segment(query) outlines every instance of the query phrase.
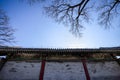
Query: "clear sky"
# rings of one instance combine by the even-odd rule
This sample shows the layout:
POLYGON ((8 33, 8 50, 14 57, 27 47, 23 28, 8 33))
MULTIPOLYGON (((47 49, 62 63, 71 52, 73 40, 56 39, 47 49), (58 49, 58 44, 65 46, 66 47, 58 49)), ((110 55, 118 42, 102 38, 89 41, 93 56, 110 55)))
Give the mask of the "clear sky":
POLYGON ((89 24, 85 24, 85 30, 82 31, 82 37, 76 37, 70 32, 69 31, 69 26, 65 26, 61 24, 56 23, 54 20, 46 16, 41 8, 41 4, 39 3, 37 3, 31 6, 25 3, 23 3, 18 0, 0 0, 0 8, 2 8, 10 18, 10 25, 14 27, 16 30, 14 36, 16 37, 15 39, 16 43, 15 43, 10 46, 30 47, 35 48, 92 48, 107 47, 111 47, 120 46, 120 27, 117 27, 115 26, 110 29, 105 29, 99 25, 97 24, 96 20, 94 20, 90 23, 89 24))

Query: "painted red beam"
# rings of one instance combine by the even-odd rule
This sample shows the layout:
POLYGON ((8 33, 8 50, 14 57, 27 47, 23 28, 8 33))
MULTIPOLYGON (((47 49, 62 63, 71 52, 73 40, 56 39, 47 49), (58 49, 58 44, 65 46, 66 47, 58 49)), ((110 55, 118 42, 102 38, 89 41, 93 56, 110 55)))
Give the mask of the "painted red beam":
POLYGON ((85 59, 82 59, 82 62, 84 69, 86 77, 86 80, 90 80, 90 78, 89 73, 87 68, 86 61, 85 59))
POLYGON ((41 62, 41 68, 40 73, 39 80, 43 80, 45 67, 45 62, 47 61, 43 60, 41 62))

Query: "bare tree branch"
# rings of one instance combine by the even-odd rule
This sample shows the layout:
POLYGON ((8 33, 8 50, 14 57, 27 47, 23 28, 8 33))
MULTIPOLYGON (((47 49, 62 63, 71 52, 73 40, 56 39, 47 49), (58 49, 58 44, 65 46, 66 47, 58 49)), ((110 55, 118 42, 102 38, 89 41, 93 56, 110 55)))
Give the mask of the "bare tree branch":
POLYGON ((110 0, 110 2, 108 3, 104 3, 103 5, 99 7, 100 9, 99 18, 98 16, 99 24, 100 24, 105 26, 105 28, 109 28, 111 25, 112 21, 115 15, 116 16, 118 14, 117 9, 119 7, 117 7, 120 3, 120 1, 118 0, 110 0))
POLYGON ((58 22, 64 22, 62 23, 69 25, 67 26, 71 26, 71 30, 73 34, 74 33, 76 35, 80 35, 80 31, 83 27, 82 22, 83 21, 85 20, 85 16, 88 20, 89 18, 87 14, 87 7, 86 9, 87 3, 90 1, 88 0, 80 0, 79 3, 74 5, 64 2, 64 0, 59 0, 58 2, 55 0, 53 0, 53 1, 52 5, 51 5, 47 7, 45 7, 46 13, 49 14, 47 15, 52 17, 58 22))
MULTIPOLYGON (((114 24, 113 22, 114 18, 116 18, 114 19, 120 18, 119 16, 120 14, 120 0, 52 0, 48 2, 52 2, 46 5, 48 6, 44 7, 44 8, 46 12, 47 15, 55 19, 57 22, 62 23, 68 26, 70 26, 70 30, 73 34, 78 35, 82 34, 81 33, 81 31, 84 27, 83 23, 86 21, 87 22, 89 22, 90 17, 89 14, 90 14, 89 11, 92 11, 90 12, 95 13, 95 17, 99 18, 98 19, 98 23, 106 28, 108 28, 114 24), (92 4, 93 2, 98 3, 102 2, 101 3, 103 4, 98 4, 98 6, 95 6, 91 8, 94 4, 92 4), (96 9, 96 7, 98 12, 95 12, 92 10, 96 9)), ((27 0, 32 2, 34 3, 36 1, 42 1, 40 0, 27 0)), ((93 19, 95 19, 94 17, 93 19)))
POLYGON ((9 43, 13 42, 14 38, 13 36, 14 30, 14 28, 13 30, 11 26, 10 28, 8 21, 9 23, 9 21, 8 17, 2 9, 0 9, 0 45, 3 45, 5 43, 9 43))

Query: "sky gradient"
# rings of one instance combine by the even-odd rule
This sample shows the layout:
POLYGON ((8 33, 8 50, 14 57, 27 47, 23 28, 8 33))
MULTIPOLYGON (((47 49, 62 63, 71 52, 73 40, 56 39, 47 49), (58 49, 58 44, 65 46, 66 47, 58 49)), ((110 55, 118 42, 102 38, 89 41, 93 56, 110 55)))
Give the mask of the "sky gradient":
POLYGON ((83 24, 85 25, 85 29, 82 32, 82 37, 76 37, 70 32, 69 31, 69 26, 64 26, 63 24, 59 24, 57 23, 52 19, 46 16, 46 15, 41 8, 41 4, 39 3, 34 4, 31 6, 25 3, 26 2, 21 2, 18 0, 0 0, 0 8, 4 10, 9 17, 10 19, 10 25, 16 30, 14 34, 16 43, 12 44, 9 45, 12 46, 28 47, 35 48, 90 48, 109 47, 113 47, 120 46, 120 27, 117 27, 116 25, 109 29, 105 29, 99 25, 97 24, 96 20, 93 19, 91 23, 87 24, 83 24))

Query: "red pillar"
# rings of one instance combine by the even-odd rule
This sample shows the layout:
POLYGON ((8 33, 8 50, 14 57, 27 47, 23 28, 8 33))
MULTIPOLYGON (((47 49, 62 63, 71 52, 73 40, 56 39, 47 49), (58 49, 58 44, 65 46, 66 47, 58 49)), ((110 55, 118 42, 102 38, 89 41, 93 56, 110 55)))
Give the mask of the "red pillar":
POLYGON ((87 68, 86 61, 85 59, 82 59, 82 62, 84 69, 86 77, 86 80, 90 80, 90 78, 89 73, 87 68))
POLYGON ((45 62, 47 61, 43 60, 42 60, 41 64, 41 68, 40 73, 39 80, 43 80, 45 67, 45 62))

